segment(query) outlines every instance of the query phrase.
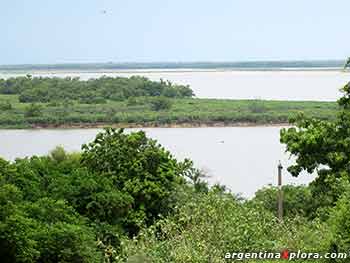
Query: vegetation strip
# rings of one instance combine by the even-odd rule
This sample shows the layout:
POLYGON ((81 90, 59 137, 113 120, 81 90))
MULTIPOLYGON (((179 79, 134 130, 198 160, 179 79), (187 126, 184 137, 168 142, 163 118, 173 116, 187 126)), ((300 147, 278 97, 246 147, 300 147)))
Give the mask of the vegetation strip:
POLYGON ((112 126, 119 127, 190 127, 215 126, 259 125, 287 123, 292 118, 302 112, 307 116, 327 120, 334 120, 339 106, 334 102, 297 101, 232 100, 222 99, 201 99, 195 98, 192 90, 187 86, 174 84, 167 81, 155 82, 143 77, 117 78, 104 77, 81 82, 78 78, 34 78, 29 75, 25 77, 10 78, 6 80, 0 80, 0 128, 26 128, 45 127, 49 128, 90 127, 112 126))

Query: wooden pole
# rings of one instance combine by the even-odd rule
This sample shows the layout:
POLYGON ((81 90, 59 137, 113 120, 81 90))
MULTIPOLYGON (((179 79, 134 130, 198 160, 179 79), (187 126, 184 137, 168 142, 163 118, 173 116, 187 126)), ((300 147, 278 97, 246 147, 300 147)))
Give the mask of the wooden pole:
POLYGON ((278 217, 279 221, 282 221, 283 219, 283 198, 282 181, 282 170, 283 168, 280 162, 279 161, 278 170, 278 217))

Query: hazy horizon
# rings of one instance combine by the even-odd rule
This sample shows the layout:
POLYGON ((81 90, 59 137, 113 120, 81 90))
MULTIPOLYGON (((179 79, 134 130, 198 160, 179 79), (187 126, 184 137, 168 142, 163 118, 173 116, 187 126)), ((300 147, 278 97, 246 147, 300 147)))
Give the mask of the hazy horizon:
POLYGON ((42 0, 30 1, 15 0, 3 2, 0 11, 0 23, 4 25, 0 49, 4 51, 0 59, 0 65, 95 63, 134 63, 177 62, 185 63, 202 62, 294 61, 343 60, 350 54, 347 32, 348 10, 350 10, 350 1, 340 0, 323 2, 315 0, 306 1, 296 0, 291 2, 272 0, 261 1, 253 0, 221 1, 197 0, 188 1, 152 0, 144 2, 133 0, 128 1, 108 0, 85 0, 50 2, 42 0))
POLYGON ((90 65, 88 64, 94 65, 98 65, 117 64, 115 65, 122 64, 162 64, 160 63, 169 64, 205 64, 203 63, 212 64, 221 63, 226 64, 233 63, 231 64, 246 63, 280 63, 287 62, 285 63, 302 62, 345 62, 346 58, 340 59, 334 59, 309 59, 305 60, 301 59, 290 60, 282 59, 260 60, 259 59, 251 60, 238 60, 234 61, 224 60, 216 60, 208 61, 202 60, 194 61, 196 60, 180 61, 176 61, 172 60, 166 61, 109 61, 93 62, 95 61, 89 62, 73 62, 75 61, 64 63, 32 63, 4 64, 0 64, 0 66, 14 66, 47 65, 90 65))

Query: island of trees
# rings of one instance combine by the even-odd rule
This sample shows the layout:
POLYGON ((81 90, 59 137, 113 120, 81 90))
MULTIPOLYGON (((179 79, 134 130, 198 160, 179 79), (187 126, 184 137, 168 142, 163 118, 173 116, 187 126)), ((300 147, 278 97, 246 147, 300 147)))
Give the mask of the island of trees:
POLYGON ((28 76, 4 79, 0 79, 0 128, 60 127, 96 127, 106 125, 121 127, 140 126, 164 126, 181 125, 194 126, 235 125, 239 123, 264 124, 277 123, 287 123, 290 117, 296 116, 299 112, 303 112, 308 116, 326 120, 334 120, 338 105, 334 102, 316 102, 241 100, 231 100, 199 99, 194 97, 194 93, 189 86, 175 84, 168 81, 152 81, 144 77, 114 78, 105 76, 97 79, 81 80, 77 78, 57 78, 35 77, 28 76))
POLYGON ((60 102, 68 100, 78 101, 84 104, 95 104, 106 103, 106 100, 118 101, 122 101, 132 97, 151 97, 162 96, 172 98, 178 98, 191 97, 194 95, 192 91, 188 86, 178 85, 174 85, 167 81, 155 82, 143 77, 136 76, 129 78, 118 77, 114 78, 105 76, 98 79, 82 80, 78 78, 53 78, 45 77, 33 78, 30 74, 25 77, 10 78, 0 80, 0 94, 19 94, 19 102, 25 103, 52 102, 60 102))

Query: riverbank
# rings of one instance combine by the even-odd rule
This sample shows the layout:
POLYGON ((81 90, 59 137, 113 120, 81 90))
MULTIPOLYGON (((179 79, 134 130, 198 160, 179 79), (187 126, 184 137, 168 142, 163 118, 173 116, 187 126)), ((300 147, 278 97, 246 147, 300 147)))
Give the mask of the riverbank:
POLYGON ((0 128, 5 129, 36 128, 99 128, 107 126, 132 128, 149 127, 225 127, 266 125, 270 126, 287 124, 290 118, 302 113, 307 116, 327 120, 334 120, 338 106, 335 102, 297 101, 240 100, 206 99, 191 98, 187 99, 169 99, 170 108, 155 110, 152 106, 152 99, 141 97, 125 101, 108 101, 102 104, 85 104, 75 101, 56 103, 37 103, 33 104, 27 103, 19 103, 17 95, 0 95, 0 105, 2 109, 0 113, 0 128))
POLYGON ((230 123, 220 122, 212 122, 202 123, 198 122, 196 123, 172 123, 168 124, 146 123, 141 124, 133 123, 106 123, 70 124, 61 124, 55 125, 51 124, 45 125, 18 126, 0 126, 0 129, 101 129, 106 127, 119 128, 212 128, 243 127, 273 127, 290 126, 291 124, 287 122, 281 123, 266 123, 234 122, 230 123))

